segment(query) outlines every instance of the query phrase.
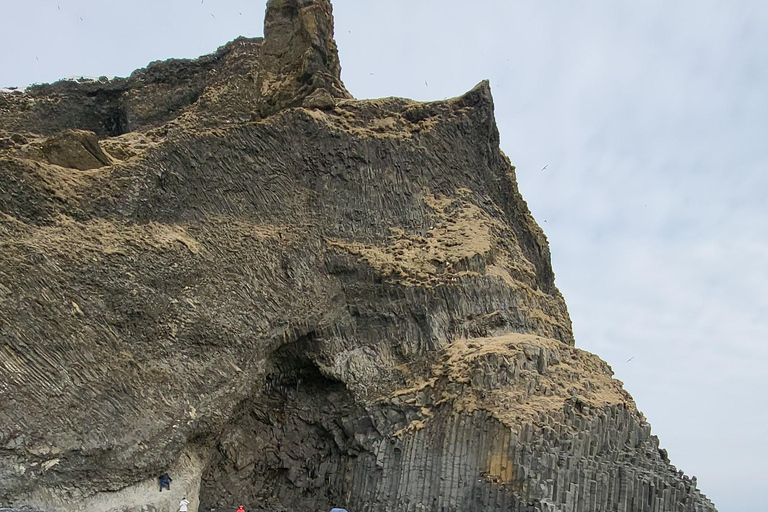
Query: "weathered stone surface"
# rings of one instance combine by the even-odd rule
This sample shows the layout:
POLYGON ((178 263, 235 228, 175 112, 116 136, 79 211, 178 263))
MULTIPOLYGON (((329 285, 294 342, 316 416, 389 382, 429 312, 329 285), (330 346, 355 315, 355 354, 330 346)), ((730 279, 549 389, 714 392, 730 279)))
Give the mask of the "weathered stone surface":
POLYGON ((251 108, 255 108, 256 55, 261 44, 261 38, 252 39, 238 38, 209 55, 193 60, 174 59, 162 62, 153 62, 145 69, 135 71, 129 78, 64 80, 51 84, 34 85, 23 92, 0 93, 0 131, 15 132, 30 132, 50 136, 67 129, 94 131, 100 137, 111 137, 159 126, 179 117, 191 109, 207 111, 210 118, 243 121, 249 119, 251 108), (234 95, 238 96, 238 101, 232 101, 234 95))
POLYGON ((208 58, 154 64, 126 79, 80 83, 64 82, 0 96, 0 362, 0 505, 62 511, 172 511, 186 493, 194 510, 222 510, 244 503, 249 510, 315 511, 341 505, 352 511, 714 511, 714 506, 669 461, 631 399, 602 360, 575 347, 566 306, 554 283, 547 242, 518 191, 513 168, 501 152, 488 82, 457 98, 424 104, 402 99, 355 101, 341 85, 328 1, 270 1, 265 41, 238 39, 208 58), (81 152, 44 152, 50 141, 75 140, 98 165, 81 152), (171 493, 157 491, 156 477, 167 470, 174 480, 171 493), (104 119, 121 119, 114 130, 104 119))
POLYGON ((287 107, 300 106, 305 98, 320 90, 332 98, 352 98, 340 80, 341 71, 336 44, 333 38, 333 26, 332 7, 329 0, 269 0, 264 29, 265 40, 260 57, 260 71, 257 82, 258 91, 261 96, 259 103, 259 113, 264 117, 287 107))
POLYGON ((67 130, 47 140, 41 145, 42 156, 49 162, 64 167, 85 170, 103 167, 112 163, 99 144, 95 133, 81 130, 67 130))

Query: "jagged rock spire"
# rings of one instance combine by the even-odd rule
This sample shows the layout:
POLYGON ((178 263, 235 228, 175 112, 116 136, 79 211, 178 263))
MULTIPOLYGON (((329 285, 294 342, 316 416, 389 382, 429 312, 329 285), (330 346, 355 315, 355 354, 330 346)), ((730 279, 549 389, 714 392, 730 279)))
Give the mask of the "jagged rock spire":
POLYGON ((260 58, 260 70, 257 83, 261 97, 258 114, 266 116, 285 108, 303 105, 308 106, 332 106, 336 98, 352 98, 340 79, 341 70, 336 43, 333 38, 333 22, 332 7, 329 0, 268 0, 264 30, 265 36, 260 58))

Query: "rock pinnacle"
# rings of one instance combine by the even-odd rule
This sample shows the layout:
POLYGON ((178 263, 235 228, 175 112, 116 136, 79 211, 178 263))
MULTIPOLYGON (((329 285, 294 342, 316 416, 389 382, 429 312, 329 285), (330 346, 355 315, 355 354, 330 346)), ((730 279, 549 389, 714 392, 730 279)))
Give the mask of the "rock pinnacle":
POLYGON ((340 79, 341 70, 336 43, 333 38, 334 24, 330 0, 270 0, 267 5, 264 30, 265 35, 261 53, 260 72, 256 83, 261 96, 259 115, 265 117, 285 108, 298 106, 331 107, 338 98, 352 98, 340 79))

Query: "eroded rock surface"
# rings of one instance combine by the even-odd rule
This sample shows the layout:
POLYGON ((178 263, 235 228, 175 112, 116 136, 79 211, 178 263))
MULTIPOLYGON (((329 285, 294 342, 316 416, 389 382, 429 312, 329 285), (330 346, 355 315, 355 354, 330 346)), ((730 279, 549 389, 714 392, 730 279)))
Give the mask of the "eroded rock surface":
POLYGON ((555 286, 547 242, 518 191, 513 168, 500 150, 489 85, 484 82, 461 97, 427 104, 400 99, 354 101, 342 85, 328 0, 270 0, 264 41, 240 39, 199 60, 155 63, 125 79, 57 83, 0 95, 0 506, 76 511, 173 511, 185 493, 196 510, 222 510, 244 503, 249 510, 315 511, 343 505, 352 511, 714 511, 714 506, 670 463, 635 404, 602 360, 575 347, 565 302, 555 286), (166 471, 174 478, 171 492, 157 492, 156 477, 166 471))

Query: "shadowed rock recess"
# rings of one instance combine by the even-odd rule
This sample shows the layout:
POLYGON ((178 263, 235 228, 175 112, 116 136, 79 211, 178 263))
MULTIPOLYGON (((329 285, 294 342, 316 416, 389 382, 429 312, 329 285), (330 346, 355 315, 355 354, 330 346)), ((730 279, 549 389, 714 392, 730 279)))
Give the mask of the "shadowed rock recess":
POLYGON ((339 506, 357 511, 620 511, 715 511, 694 481, 672 466, 649 426, 606 362, 574 347, 570 318, 554 280, 547 240, 518 192, 514 169, 501 151, 488 82, 453 100, 420 103, 404 99, 353 100, 342 84, 328 0, 272 0, 267 5, 265 39, 239 39, 200 59, 156 62, 124 79, 65 81, 0 95, 0 506, 62 511, 174 511, 185 494, 194 509, 313 512, 339 506), (156 477, 167 471, 172 477, 171 491, 158 492, 156 477))

